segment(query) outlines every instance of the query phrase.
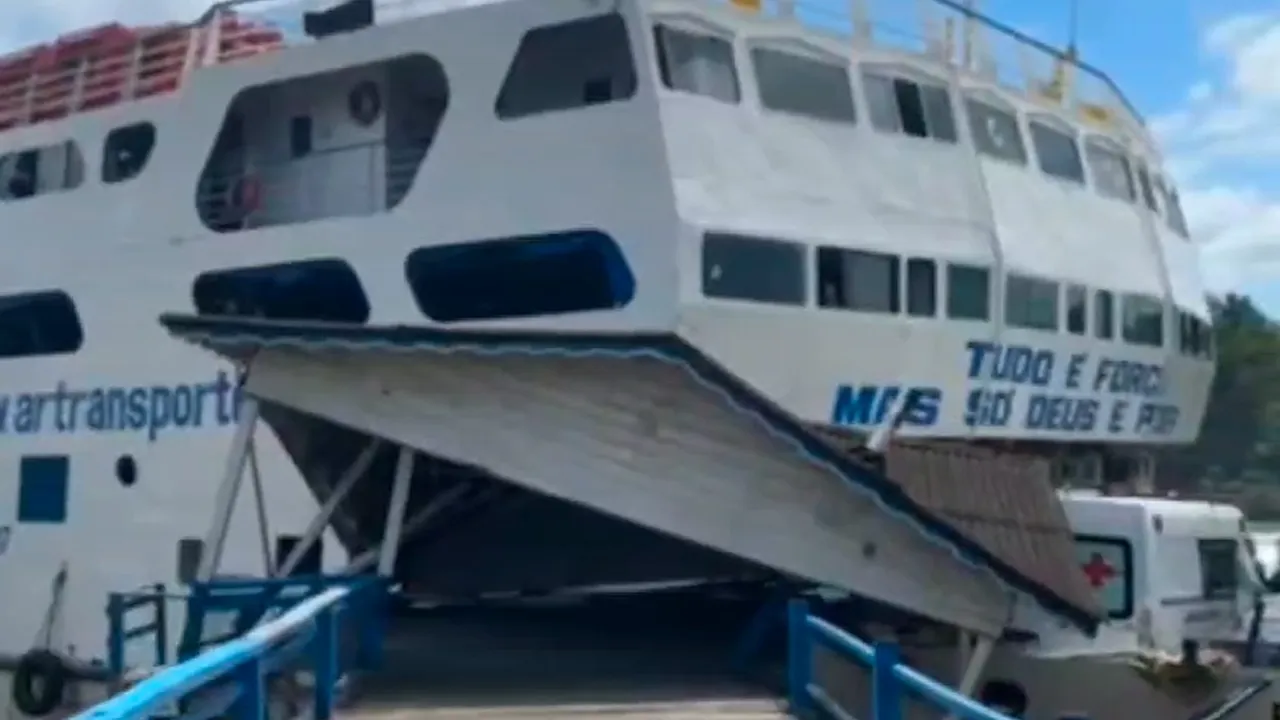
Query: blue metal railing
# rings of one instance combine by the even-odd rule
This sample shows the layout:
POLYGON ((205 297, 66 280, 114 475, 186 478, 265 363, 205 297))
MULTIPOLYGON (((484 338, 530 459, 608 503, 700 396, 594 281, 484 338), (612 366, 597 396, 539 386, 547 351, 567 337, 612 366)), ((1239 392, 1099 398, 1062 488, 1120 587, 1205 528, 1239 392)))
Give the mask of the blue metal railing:
MULTIPOLYGON (((131 720, 155 716, 177 705, 181 720, 199 720, 228 715, 244 719, 265 717, 268 683, 284 670, 309 670, 313 677, 312 717, 322 720, 332 717, 339 680, 352 669, 370 669, 379 662, 388 585, 385 579, 374 577, 346 578, 339 584, 332 578, 311 578, 291 586, 319 587, 324 579, 330 581, 328 588, 303 599, 280 599, 265 605, 275 608, 289 606, 280 616, 259 625, 238 637, 209 648, 181 664, 162 670, 113 698, 77 715, 75 720, 131 720), (351 630, 357 646, 354 654, 343 653, 345 630, 351 630)), ((265 614, 263 596, 280 597, 280 588, 290 587, 290 580, 215 581, 209 585, 240 589, 241 606, 260 618, 265 614)))
POLYGON ((111 593, 108 598, 108 667, 113 678, 123 678, 126 669, 125 648, 127 642, 150 634, 154 636, 155 666, 167 665, 169 648, 167 602, 173 597, 167 593, 163 584, 156 584, 150 588, 127 593, 111 593), (128 625, 132 615, 136 615, 135 610, 151 610, 151 622, 133 626, 128 625))
POLYGON ((869 644, 817 617, 810 615, 808 605, 804 600, 792 600, 787 607, 788 627, 787 670, 788 699, 793 713, 801 718, 812 717, 819 710, 842 720, 855 716, 841 707, 813 680, 813 651, 815 642, 870 668, 872 675, 872 716, 874 720, 901 720, 903 694, 910 694, 961 720, 1013 720, 900 663, 897 643, 869 644))

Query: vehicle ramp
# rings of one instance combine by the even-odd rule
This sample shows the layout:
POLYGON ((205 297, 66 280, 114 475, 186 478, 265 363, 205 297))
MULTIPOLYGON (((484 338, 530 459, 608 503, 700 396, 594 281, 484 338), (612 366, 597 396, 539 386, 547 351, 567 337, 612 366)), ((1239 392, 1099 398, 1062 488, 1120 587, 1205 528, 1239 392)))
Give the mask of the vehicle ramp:
POLYGON ((1097 600, 1073 568, 1074 552, 1064 515, 1046 482, 1035 528, 1020 524, 1019 508, 997 507, 999 518, 972 514, 949 518, 824 436, 786 414, 678 337, 667 335, 577 335, 439 330, 428 328, 346 326, 209 316, 167 316, 161 320, 172 334, 210 349, 247 367, 246 392, 263 406, 263 417, 285 438, 306 418, 317 418, 507 482, 790 577, 834 587, 950 625, 998 636, 1010 613, 1010 590, 1034 599, 1050 611, 1089 630, 1098 620, 1097 600))

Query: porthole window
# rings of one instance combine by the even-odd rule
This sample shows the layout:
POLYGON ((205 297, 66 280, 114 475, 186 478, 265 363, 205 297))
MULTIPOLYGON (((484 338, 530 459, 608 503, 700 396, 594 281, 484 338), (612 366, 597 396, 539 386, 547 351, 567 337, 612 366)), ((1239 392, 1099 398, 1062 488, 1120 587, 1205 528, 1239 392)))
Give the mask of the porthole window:
POLYGON ((119 456, 115 463, 115 474, 118 481, 123 487, 132 487, 137 481, 137 466, 135 458, 132 455, 127 454, 119 456))

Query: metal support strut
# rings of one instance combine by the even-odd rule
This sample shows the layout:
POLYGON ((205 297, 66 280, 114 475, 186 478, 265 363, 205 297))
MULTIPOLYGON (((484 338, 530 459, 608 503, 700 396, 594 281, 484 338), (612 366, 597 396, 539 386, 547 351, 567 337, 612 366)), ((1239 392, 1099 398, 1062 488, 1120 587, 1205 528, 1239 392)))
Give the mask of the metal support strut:
POLYGON ((239 421, 227 458, 222 479, 216 495, 214 518, 205 537, 196 579, 200 582, 208 582, 219 567, 243 476, 253 435, 259 418, 259 403, 255 398, 245 395, 241 403, 239 421))

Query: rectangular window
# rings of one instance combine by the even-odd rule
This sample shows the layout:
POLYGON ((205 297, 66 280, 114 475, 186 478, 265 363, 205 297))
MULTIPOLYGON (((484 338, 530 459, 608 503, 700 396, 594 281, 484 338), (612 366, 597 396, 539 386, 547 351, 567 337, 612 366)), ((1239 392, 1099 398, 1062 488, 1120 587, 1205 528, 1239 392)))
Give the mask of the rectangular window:
POLYGON ((702 289, 705 297, 789 305, 804 305, 808 294, 805 269, 805 246, 797 243, 725 233, 709 232, 704 236, 702 250, 702 289))
POLYGON ((961 264, 948 264, 947 269, 947 316, 951 319, 985 321, 990 319, 991 289, 990 270, 986 268, 961 264))
POLYGON ((1136 173, 1138 180, 1139 189, 1142 195, 1144 202, 1150 211, 1159 213, 1159 208, 1149 172, 1144 165, 1138 164, 1136 173))
POLYGON ((863 71, 863 81, 872 123, 877 130, 923 138, 931 138, 948 142, 956 142, 958 138, 949 90, 944 86, 924 83, 863 71))
POLYGON ((1049 176, 1075 183, 1083 184, 1085 180, 1083 164, 1079 148, 1073 134, 1055 128, 1041 121, 1031 120, 1029 124, 1030 133, 1041 170, 1049 176))
POLYGON ((1085 335, 1087 331, 1087 305, 1088 291, 1084 287, 1077 285, 1068 285, 1066 291, 1066 328, 1069 333, 1076 335, 1085 335))
POLYGON ((1021 133, 1016 112, 974 99, 968 98, 966 104, 971 132, 976 149, 982 154, 1022 165, 1026 164, 1026 150, 1021 133))
POLYGON ((1049 331, 1056 331, 1059 326, 1059 285, 1055 282, 1027 276, 1008 274, 1006 278, 1005 309, 1006 324, 1010 327, 1049 331))
POLYGON ((757 47, 751 49, 750 55, 757 82, 761 106, 770 110, 835 122, 851 124, 855 122, 856 116, 848 63, 820 60, 768 48, 757 47))
POLYGON ((1123 150, 1110 141, 1092 136, 1085 142, 1085 150, 1094 187, 1103 196, 1131 202, 1135 201, 1136 195, 1129 160, 1123 150))
POLYGON ((521 38, 495 103, 495 112, 499 118, 507 120, 551 112, 575 109, 625 100, 633 96, 637 88, 637 74, 625 21, 618 13, 609 14, 532 28, 521 38))
POLYGON ((1206 600, 1217 600, 1234 598, 1239 588, 1239 552, 1237 540, 1232 539, 1199 539, 1197 543, 1202 585, 1202 597, 1206 600))
POLYGON ((1164 335, 1164 306, 1160 298, 1139 294, 1125 294, 1122 298, 1122 339, 1132 344, 1153 347, 1162 347, 1164 335))
POLYGON ((907 310, 908 315, 920 317, 934 317, 937 313, 937 282, 936 263, 929 259, 913 258, 908 260, 906 264, 907 310))
POLYGON ((899 289, 900 259, 894 255, 827 247, 820 247, 818 253, 819 306, 882 313, 898 313, 900 308, 899 289))
POLYGON ((1100 602, 1108 617, 1113 620, 1129 619, 1134 614, 1133 553, 1130 543, 1123 538, 1110 536, 1076 535, 1075 540, 1078 564, 1084 574, 1087 583, 1099 597, 1100 602))
POLYGON ((67 521, 68 502, 69 458, 65 455, 53 456, 23 456, 19 463, 17 522, 24 523, 61 524, 67 521))
POLYGON ((313 124, 311 116, 294 116, 290 122, 290 143, 291 159, 297 159, 307 156, 312 152, 313 144, 313 124))
POLYGON ((1105 290, 1098 290, 1095 294, 1094 317, 1094 327, 1096 337, 1109 340, 1114 338, 1115 310, 1113 293, 1105 290))
POLYGON ((1180 205, 1178 194, 1175 189, 1161 181, 1158 184, 1165 209, 1165 218, 1167 226, 1177 235, 1184 238, 1189 237, 1189 232, 1180 205))
POLYGON ((740 102, 740 88, 731 41, 722 37, 677 29, 664 25, 657 25, 654 29, 660 75, 665 87, 671 90, 700 95, 733 104, 740 102))

